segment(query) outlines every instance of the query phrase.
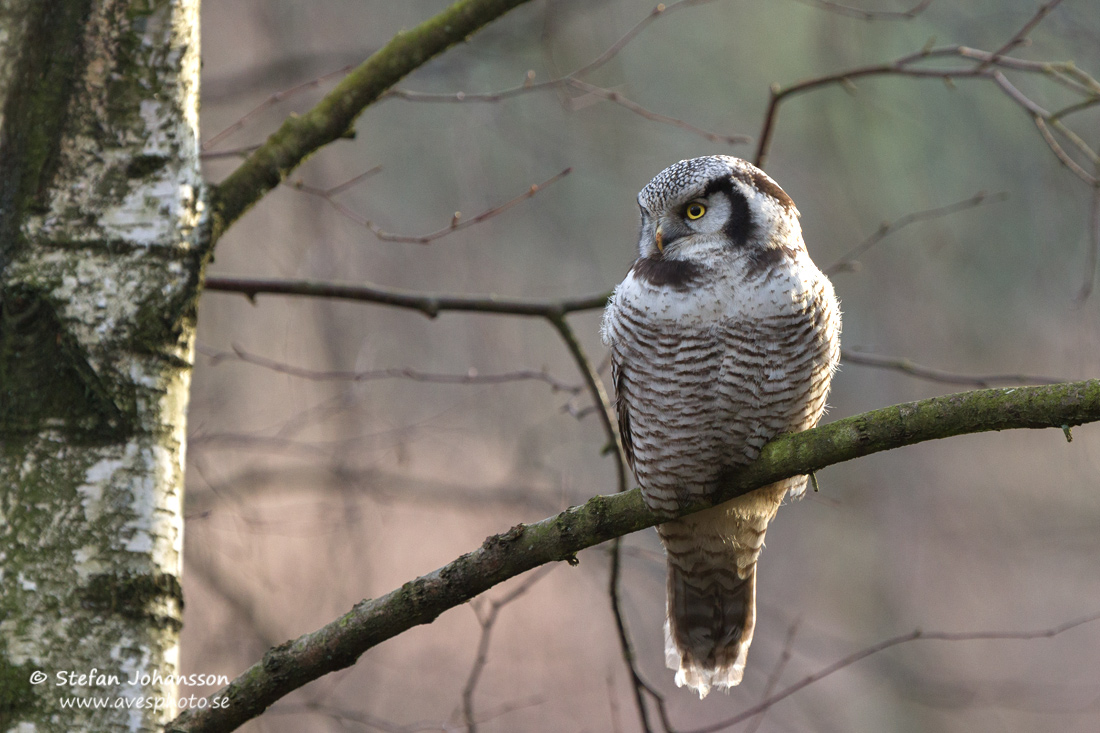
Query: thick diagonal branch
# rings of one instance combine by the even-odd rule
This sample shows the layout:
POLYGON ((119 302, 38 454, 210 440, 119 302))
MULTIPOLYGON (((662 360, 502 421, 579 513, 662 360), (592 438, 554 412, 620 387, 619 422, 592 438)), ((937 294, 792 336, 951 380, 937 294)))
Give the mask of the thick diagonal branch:
MULTIPOLYGON (((637 489, 612 496, 600 496, 533 525, 518 525, 504 533, 488 538, 480 548, 379 598, 361 601, 348 613, 323 628, 270 650, 260 661, 212 698, 228 698, 228 704, 194 709, 181 716, 167 729, 174 732, 228 731, 261 713, 264 709, 289 692, 325 674, 352 665, 366 650, 417 625, 430 623, 444 611, 468 601, 498 583, 545 563, 564 560, 575 564, 577 551, 658 523, 658 518, 647 510, 637 489)), ((781 436, 765 446, 759 459, 732 479, 717 498, 721 502, 789 476, 805 474, 840 462, 920 442, 971 433, 1020 428, 1068 428, 1100 419, 1100 379, 1046 386, 972 391, 892 406, 837 421, 803 433, 781 436)), ((706 508, 707 503, 684 508, 684 514, 706 508)))
POLYGON ((214 189, 212 199, 214 220, 213 241, 217 240, 225 229, 268 192, 275 187, 308 156, 323 146, 349 134, 354 122, 364 109, 379 99, 383 93, 416 68, 527 0, 461 0, 411 30, 400 32, 362 64, 351 72, 311 110, 303 115, 290 117, 226 179, 214 189))

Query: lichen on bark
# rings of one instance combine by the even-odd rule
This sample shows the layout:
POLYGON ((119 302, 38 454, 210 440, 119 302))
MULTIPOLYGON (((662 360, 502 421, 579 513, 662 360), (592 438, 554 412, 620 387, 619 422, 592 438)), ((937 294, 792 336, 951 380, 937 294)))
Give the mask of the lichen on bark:
POLYGON ((23 725, 39 730, 153 730, 174 713, 174 685, 157 681, 128 683, 137 674, 169 676, 177 671, 182 600, 179 587, 185 422, 193 349, 195 306, 208 229, 197 155, 198 1, 9 0, 0 5, 0 203, 6 210, 0 220, 0 674, 25 681, 0 702, 0 731, 23 725), (59 687, 49 683, 25 688, 29 672, 85 671, 93 667, 119 678, 120 684, 59 687), (160 697, 162 706, 61 709, 60 698, 68 696, 121 700, 160 697))

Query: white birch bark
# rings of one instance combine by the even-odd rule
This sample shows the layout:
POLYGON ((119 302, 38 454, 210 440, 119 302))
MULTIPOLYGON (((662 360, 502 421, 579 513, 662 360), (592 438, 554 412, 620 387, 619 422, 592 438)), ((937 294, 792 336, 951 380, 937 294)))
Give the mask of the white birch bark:
POLYGON ((174 715, 181 614, 182 501, 185 430, 199 274, 205 257, 206 227, 198 157, 199 0, 0 0, 0 582, 0 731, 152 731, 174 715))

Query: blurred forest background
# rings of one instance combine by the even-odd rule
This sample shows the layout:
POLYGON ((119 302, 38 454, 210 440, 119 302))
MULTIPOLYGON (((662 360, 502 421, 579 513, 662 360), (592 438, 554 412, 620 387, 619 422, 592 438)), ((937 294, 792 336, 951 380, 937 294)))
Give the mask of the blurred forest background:
MULTIPOLYGON (((615 490, 615 470, 588 396, 553 387, 582 385, 574 360, 545 320, 446 312, 437 317, 369 304, 207 292, 202 299, 188 451, 183 672, 237 675, 272 646, 326 624, 362 598, 380 595, 476 547, 487 536, 615 490), (495 384, 426 382, 380 372, 530 376, 495 384)), ((968 375, 1013 374, 1075 379, 1100 376, 1100 293, 1078 302, 1089 268, 1091 189, 1058 162, 1027 115, 990 81, 878 77, 810 92, 783 105, 766 169, 798 203, 811 257, 827 268, 888 221, 988 194, 982 204, 900 228, 833 278, 844 312, 843 347, 968 375)), ((663 659, 664 562, 652 529, 624 542, 622 600, 642 675, 665 697, 672 721, 683 730, 728 718, 782 687, 886 638, 912 631, 1024 631, 1048 628, 1100 610, 1100 427, 1083 426, 1070 444, 1058 430, 967 436, 888 452, 820 472, 821 492, 779 511, 760 564, 757 631, 743 685, 703 701, 676 687, 663 659)), ((624 276, 636 252, 636 192, 664 167, 683 158, 720 152, 751 158, 754 145, 721 143, 572 87, 533 92, 490 103, 386 100, 365 112, 354 133, 309 160, 290 181, 324 190, 373 172, 326 198, 289 184, 271 193, 222 240, 210 275, 332 280, 436 293, 496 294, 551 299, 608 292, 624 276), (355 216, 387 232, 422 236, 502 204, 570 167, 573 172, 500 214, 426 244, 383 241, 355 216)), ((719 0, 665 13, 585 80, 657 113, 720 135, 758 136, 770 86, 891 60, 936 42, 996 50, 1036 12, 1035 0, 936 1, 914 19, 860 19, 806 0, 719 0)), ((886 650, 806 688, 739 730, 784 731, 1096 731, 1100 722, 1100 623, 1039 640, 918 641, 886 650)), ((557 566, 500 610, 472 699, 480 731, 635 731, 640 726, 609 603, 607 549, 581 552, 579 567, 557 566)), ((445 8, 445 1, 204 0, 202 129, 208 142, 271 96, 362 61, 391 37, 445 8)), ((474 608, 462 607, 370 651, 353 667, 310 684, 244 727, 250 731, 463 730, 463 698, 483 630, 474 608)), ((492 92, 569 73, 596 59, 654 9, 648 0, 538 0, 518 9, 405 79, 400 89, 443 94, 492 92)), ((1018 58, 1074 62, 1095 75, 1100 68, 1100 3, 1067 0, 1036 28, 1018 58)), ((836 377, 827 420, 965 388, 848 362, 836 377)), ((321 81, 270 105, 208 146, 207 176, 217 182, 240 161, 216 154, 261 142, 286 115, 310 108, 331 85, 321 81)), ((1010 75, 1014 84, 1049 110, 1074 99, 1043 76, 1010 75)), ((569 318, 593 362, 603 361, 598 309, 569 318)), ((1100 145, 1100 111, 1095 106, 1071 119, 1092 146, 1100 145)), ((866 9, 902 11, 912 2, 865 0, 866 9)), ((485 595, 498 600, 524 581, 517 578, 485 595)))

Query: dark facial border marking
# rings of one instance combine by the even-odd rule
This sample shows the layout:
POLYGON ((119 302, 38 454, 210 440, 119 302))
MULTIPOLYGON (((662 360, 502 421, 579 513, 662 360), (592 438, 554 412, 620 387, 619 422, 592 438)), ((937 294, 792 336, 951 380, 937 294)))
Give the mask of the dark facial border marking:
POLYGON ((733 244, 738 247, 743 247, 756 232, 756 224, 753 220, 748 203, 740 191, 734 185, 729 177, 724 176, 710 182, 703 191, 703 198, 718 193, 724 194, 730 202, 730 214, 723 228, 724 232, 733 244))
POLYGON ((756 168, 752 172, 734 169, 731 173, 745 184, 753 187, 776 200, 786 210, 794 209, 795 205, 793 201, 780 186, 756 168))
POLYGON ((657 287, 669 286, 678 291, 687 291, 695 285, 704 271, 703 267, 692 262, 684 260, 668 259, 661 257, 644 257, 638 259, 631 268, 635 276, 657 287))

